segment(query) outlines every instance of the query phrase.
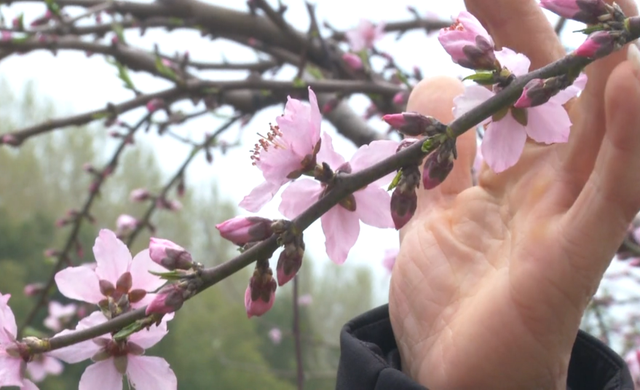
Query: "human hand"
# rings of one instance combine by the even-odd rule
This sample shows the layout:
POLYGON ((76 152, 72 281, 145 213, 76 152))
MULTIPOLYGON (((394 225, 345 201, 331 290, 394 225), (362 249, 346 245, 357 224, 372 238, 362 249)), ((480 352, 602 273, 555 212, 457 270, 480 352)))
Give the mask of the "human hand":
MULTIPOLYGON (((627 61, 627 48, 587 67, 588 85, 579 99, 567 105, 573 125, 568 143, 544 146, 529 140, 518 164, 497 176, 485 165, 479 175, 479 185, 472 188, 470 170, 476 150, 475 134, 471 130, 458 139, 458 159, 452 172, 442 185, 431 191, 419 190, 418 208, 413 218, 401 232, 401 246, 392 275, 389 306, 392 324, 406 373, 430 389, 565 389, 569 360, 582 315, 640 205, 640 65, 627 61)), ((526 54, 536 69, 562 57, 565 51, 535 0, 466 0, 468 10, 481 20, 498 45, 526 54)), ((433 78, 422 82, 412 93, 406 110, 434 116, 445 123, 452 122, 452 99, 464 91, 460 81, 447 78, 433 78)), ((620 0, 619 4, 628 16, 637 14, 633 0, 620 0)))

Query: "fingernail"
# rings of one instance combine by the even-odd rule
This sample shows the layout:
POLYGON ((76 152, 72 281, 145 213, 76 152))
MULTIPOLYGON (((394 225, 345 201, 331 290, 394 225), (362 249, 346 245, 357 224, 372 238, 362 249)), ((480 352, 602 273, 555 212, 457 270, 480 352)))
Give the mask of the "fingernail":
POLYGON ((639 42, 635 41, 629 45, 627 53, 627 58, 637 73, 640 73, 640 50, 638 47, 638 43, 639 42))

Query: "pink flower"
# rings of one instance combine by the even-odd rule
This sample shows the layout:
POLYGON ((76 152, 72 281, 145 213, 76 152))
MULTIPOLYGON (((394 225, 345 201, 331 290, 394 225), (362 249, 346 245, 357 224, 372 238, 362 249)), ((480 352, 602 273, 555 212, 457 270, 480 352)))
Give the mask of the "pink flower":
POLYGON ((56 376, 61 374, 64 368, 63 364, 56 358, 45 355, 40 354, 35 356, 33 360, 28 363, 26 369, 31 379, 35 382, 40 382, 45 379, 46 375, 52 375, 56 376))
MULTIPOLYGON (((390 211, 390 195, 379 186, 389 183, 390 179, 389 175, 353 193, 354 203, 351 210, 340 204, 333 207, 321 217, 322 226, 326 239, 325 246, 330 259, 339 264, 344 263, 350 250, 356 242, 360 230, 359 221, 375 227, 390 228, 394 226, 390 211)), ((394 154, 399 143, 392 141, 375 141, 368 145, 362 146, 354 155, 349 163, 345 164, 344 158, 333 150, 331 137, 324 132, 322 142, 322 147, 318 156, 318 161, 327 163, 334 170, 340 169, 347 171, 356 172, 370 166, 379 161, 394 154)), ((320 198, 326 187, 319 182, 307 179, 303 179, 290 184, 282 194, 282 201, 279 208, 280 212, 288 218, 293 219, 307 209, 312 202, 320 198)))
POLYGON ((151 260, 148 250, 143 250, 132 259, 130 252, 123 242, 118 239, 112 231, 103 228, 97 237, 93 250, 97 265, 95 270, 87 266, 69 267, 58 272, 54 277, 60 292, 69 298, 94 304, 98 304, 107 299, 111 299, 115 302, 123 301, 125 293, 132 308, 141 307, 151 302, 156 294, 148 294, 149 291, 154 291, 166 282, 148 271, 162 272, 166 270, 151 260))
POLYGON ((640 350, 632 350, 625 356, 625 360, 627 364, 632 377, 636 385, 640 385, 640 350))
MULTIPOLYGON (((496 120, 489 118, 485 121, 486 129, 481 148, 484 159, 494 172, 499 173, 514 165, 518 160, 523 150, 528 136, 537 142, 546 144, 567 142, 571 125, 569 117, 562 105, 578 94, 586 82, 586 76, 580 76, 572 86, 558 93, 545 104, 531 108, 521 109, 510 108, 500 119, 496 120)), ((466 86, 465 93, 455 99, 454 116, 457 118, 493 96, 495 93, 479 85, 466 86)), ((495 53, 501 64, 517 76, 527 73, 529 68, 530 62, 528 58, 505 47, 502 51, 495 53)))
POLYGON ((116 223, 116 230, 119 235, 127 234, 136 228, 138 223, 137 219, 131 216, 126 214, 122 214, 117 218, 116 223))
POLYGON ((56 301, 51 301, 49 304, 49 315, 44 321, 44 325, 55 332, 62 330, 63 324, 65 324, 75 315, 78 307, 74 304, 63 305, 56 301))
POLYGON ((14 315, 10 307, 8 306, 9 294, 2 295, 0 292, 0 387, 9 386, 23 386, 26 381, 24 378, 25 361, 20 354, 16 341, 17 327, 14 315))
POLYGON ((242 246, 249 242, 264 240, 272 235, 272 230, 271 226, 274 221, 259 217, 235 217, 216 225, 216 227, 219 231, 221 236, 237 245, 242 246))
POLYGON ((313 300, 313 298, 311 294, 305 294, 298 297, 298 305, 301 306, 308 306, 312 304, 313 300))
POLYGON ((186 270, 192 267, 193 263, 191 254, 183 248, 169 240, 151 237, 149 247, 149 256, 154 262, 169 270, 181 269, 186 270))
POLYGON ((392 273, 393 268, 395 264, 397 256, 399 252, 399 249, 395 248, 396 249, 389 249, 385 251, 385 255, 382 264, 386 270, 390 273, 392 273))
POLYGON ((562 17, 579 21, 590 24, 597 24, 599 21, 597 17, 607 13, 605 4, 603 0, 541 0, 540 6, 562 17))
POLYGON ((342 57, 345 62, 351 69, 355 70, 359 70, 363 68, 363 64, 361 59, 358 55, 351 53, 344 53, 342 57))
POLYGON ((252 212, 257 212, 266 204, 285 183, 300 176, 304 172, 311 170, 315 167, 316 155, 319 149, 321 117, 315 93, 309 88, 309 105, 304 104, 298 100, 289 97, 285 109, 284 115, 276 118, 277 126, 272 126, 271 131, 256 144, 252 158, 255 164, 263 173, 265 181, 252 190, 240 203, 240 207, 252 212))
POLYGON ((361 19, 358 25, 356 28, 346 32, 346 37, 352 50, 356 52, 369 48, 372 48, 375 41, 379 40, 384 34, 385 23, 381 22, 375 27, 369 20, 361 19))
POLYGON ((273 328, 269 331, 268 335, 272 342, 277 345, 280 344, 280 343, 282 339, 282 333, 280 329, 278 328, 273 328))
POLYGON ((451 57, 454 62, 464 67, 472 69, 496 69, 497 65, 494 52, 495 45, 491 37, 478 20, 473 15, 466 11, 462 11, 458 16, 454 24, 450 27, 441 29, 438 38, 444 49, 451 57))
MULTIPOLYGON (((102 336, 50 352, 48 354, 69 363, 74 364, 90 358, 96 362, 86 368, 80 380, 79 390, 103 389, 108 390, 121 390, 123 377, 126 374, 129 381, 136 390, 172 390, 177 389, 177 378, 164 358, 143 356, 144 351, 158 343, 167 333, 166 319, 157 326, 152 326, 148 329, 133 334, 125 341, 116 341, 109 335, 102 336)), ((78 323, 76 330, 86 329, 106 322, 107 318, 100 312, 96 311, 78 323)), ((58 335, 72 333, 68 329, 58 335)))

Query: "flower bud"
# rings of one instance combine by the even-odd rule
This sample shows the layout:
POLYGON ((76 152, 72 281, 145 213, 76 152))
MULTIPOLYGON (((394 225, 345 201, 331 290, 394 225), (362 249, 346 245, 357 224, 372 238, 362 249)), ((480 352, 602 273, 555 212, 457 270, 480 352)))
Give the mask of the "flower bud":
POLYGON ((190 253, 180 246, 169 240, 151 237, 149 247, 149 256, 153 261, 169 270, 174 270, 179 269, 186 270, 190 269, 193 265, 192 257, 190 253))
POLYGON ((541 0, 540 6, 562 17, 578 21, 589 24, 598 24, 600 21, 600 17, 608 14, 606 6, 603 0, 541 0))
POLYGON ((363 68, 363 64, 361 59, 358 55, 351 53, 346 53, 344 54, 343 54, 342 58, 349 67, 354 70, 359 70, 363 68))
POLYGON ((248 318, 255 316, 261 316, 271 309, 275 300, 275 292, 277 285, 275 281, 272 277, 272 272, 267 263, 266 268, 259 266, 258 265, 245 292, 245 306, 248 318))
POLYGON ((154 98, 147 102, 146 107, 149 112, 152 113, 160 109, 165 107, 165 103, 163 99, 158 98, 154 98))
POLYGON ((41 292, 42 292, 45 286, 41 283, 33 283, 26 285, 24 288, 24 294, 27 296, 31 297, 35 296, 41 292))
POLYGON ((236 217, 216 225, 216 227, 220 232, 221 236, 237 245, 241 246, 249 242, 264 240, 272 235, 272 230, 271 226, 273 222, 271 220, 259 217, 236 217))
POLYGON ((278 328, 273 328, 269 331, 268 335, 272 342, 276 345, 280 344, 280 343, 282 339, 282 333, 280 329, 278 328))
POLYGON ((443 132, 447 127, 433 117, 428 117, 415 112, 405 112, 401 113, 384 115, 382 119, 402 134, 413 137, 424 136, 432 136, 443 132))
POLYGON ((444 181, 453 168, 454 164, 454 154, 447 151, 441 150, 442 146, 428 156, 423 167, 422 180, 424 189, 428 190, 436 187, 444 181))
POLYGON ((141 202, 147 200, 151 197, 149 191, 143 188, 138 188, 140 189, 134 189, 130 194, 130 200, 133 202, 141 202))
POLYGON ((589 36, 585 42, 574 51, 574 55, 581 57, 584 57, 592 59, 603 57, 618 49, 619 47, 614 36, 610 31, 597 31, 589 36))
POLYGON ((442 29, 439 34, 438 38, 444 49, 452 58, 454 62, 464 67, 476 70, 500 70, 499 63, 495 57, 494 52, 495 46, 492 38, 476 18, 468 12, 464 11, 459 14, 455 22, 451 27, 442 29))
POLYGON ((123 214, 117 218, 116 223, 116 228, 118 235, 125 234, 131 231, 136 228, 138 223, 137 219, 129 215, 123 214))
POLYGON ((174 312, 180 309, 184 302, 184 288, 178 284, 173 283, 164 286, 157 294, 153 301, 146 308, 145 314, 149 315, 154 313, 159 314, 166 314, 174 312))
POLYGON ((23 142, 13 135, 9 134, 6 134, 1 137, 0 138, 0 144, 5 144, 13 146, 18 146, 23 142))
POLYGON ((392 219, 397 230, 401 229, 414 215, 417 207, 417 197, 415 189, 413 191, 403 192, 401 188, 397 187, 392 194, 390 203, 392 219))
POLYGON ((515 108, 527 108, 539 106, 546 103, 554 96, 567 87, 567 79, 566 75, 544 79, 534 79, 528 82, 523 89, 522 95, 514 105, 515 108))
POLYGON ((286 244, 283 251, 280 255, 277 266, 277 273, 278 285, 282 286, 295 277, 295 276, 301 267, 305 246, 303 240, 295 240, 287 244, 286 244))
POLYGON ((394 104, 401 106, 406 104, 408 100, 409 94, 410 93, 406 91, 402 91, 395 94, 392 100, 394 104))

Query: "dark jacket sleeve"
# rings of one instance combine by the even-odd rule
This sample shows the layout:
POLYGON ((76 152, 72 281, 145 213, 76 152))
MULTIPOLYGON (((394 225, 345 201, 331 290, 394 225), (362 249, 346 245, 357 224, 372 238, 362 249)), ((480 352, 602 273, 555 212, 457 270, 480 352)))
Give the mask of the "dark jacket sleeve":
MULTIPOLYGON (((344 326, 340 335, 341 353, 338 371, 336 390, 416 390, 425 388, 412 380, 402 372, 399 354, 389 318, 388 305, 384 305, 357 317, 344 326)), ((567 388, 573 390, 633 390, 634 386, 630 373, 623 359, 601 342, 588 334, 580 331, 577 336, 573 349, 569 367, 567 388)))

